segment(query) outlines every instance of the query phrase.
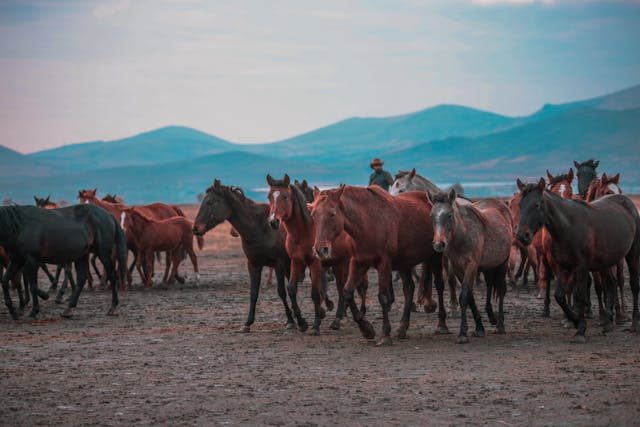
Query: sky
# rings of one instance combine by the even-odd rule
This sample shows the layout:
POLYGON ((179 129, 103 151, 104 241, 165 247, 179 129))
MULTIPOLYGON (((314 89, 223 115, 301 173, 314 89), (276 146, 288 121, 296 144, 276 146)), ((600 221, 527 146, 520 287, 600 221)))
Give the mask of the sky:
POLYGON ((0 144, 24 153, 85 141, 118 139, 167 125, 186 125, 237 143, 269 142, 289 137, 353 116, 387 116, 416 111, 442 103, 460 104, 513 116, 530 114, 546 103, 560 103, 597 96, 640 83, 640 0, 370 0, 279 1, 253 0, 117 0, 23 1, 1 0, 0 5, 0 144))

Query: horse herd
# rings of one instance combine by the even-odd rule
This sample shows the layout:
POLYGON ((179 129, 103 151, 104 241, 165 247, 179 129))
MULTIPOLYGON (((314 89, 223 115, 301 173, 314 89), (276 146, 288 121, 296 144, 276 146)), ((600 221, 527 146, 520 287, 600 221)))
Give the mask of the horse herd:
MULTIPOLYGON (((462 196, 459 187, 443 191, 413 170, 399 172, 388 193, 376 186, 360 187, 346 185, 322 191, 303 182, 267 177, 269 203, 258 203, 246 197, 240 188, 222 184, 218 179, 207 189, 193 224, 178 207, 159 203, 129 208, 119 200, 104 201, 96 197, 96 189, 79 191, 80 204, 62 208, 46 209, 30 206, 9 206, 0 208, 0 244, 6 271, 2 278, 5 303, 15 319, 21 314, 12 304, 8 283, 12 282, 20 289, 20 272, 28 284, 33 301, 31 315, 39 313, 38 299, 49 296, 37 287, 37 270, 53 263, 71 279, 70 264, 75 263, 77 283, 63 316, 70 316, 86 280, 91 277, 89 266, 91 260, 102 282, 109 281, 112 291, 111 315, 118 304, 118 290, 130 286, 136 266, 145 286, 151 286, 156 253, 166 252, 165 281, 183 280, 178 273, 178 264, 188 254, 198 278, 198 263, 193 247, 194 236, 202 249, 204 234, 226 220, 241 239, 248 266, 251 287, 249 313, 241 330, 248 333, 254 321, 263 268, 268 267, 275 272, 278 292, 287 318, 286 327, 304 331, 310 328, 298 304, 298 287, 309 269, 314 316, 311 332, 319 335, 322 319, 335 307, 327 289, 331 273, 335 279, 338 299, 330 328, 339 329, 348 309, 364 337, 372 340, 376 334, 372 324, 365 318, 369 268, 378 272, 378 300, 382 310, 381 344, 392 343, 389 312, 394 301, 393 274, 395 270, 403 284, 404 306, 396 337, 406 338, 418 280, 418 300, 429 313, 438 309, 437 333, 448 333, 443 284, 448 280, 451 309, 460 308, 461 322, 457 342, 468 343, 467 310, 471 309, 477 338, 487 334, 474 295, 474 286, 481 272, 486 282, 485 311, 497 334, 505 334, 504 303, 508 280, 513 283, 532 267, 544 302, 543 315, 549 317, 551 277, 558 279, 554 298, 577 330, 574 341, 584 342, 592 281, 597 294, 600 320, 605 332, 612 330, 614 322, 626 322, 626 306, 624 300, 624 263, 628 268, 633 299, 632 330, 638 330, 638 306, 640 247, 640 217, 634 203, 620 192, 619 175, 597 177, 598 161, 592 160, 576 163, 579 195, 572 194, 573 171, 531 183, 516 181, 518 190, 508 202, 490 198, 473 201, 462 196), (127 267, 127 252, 131 251, 135 260, 127 267), (95 257, 102 263, 102 273, 97 270, 95 257), (433 283, 437 292, 437 302, 433 299, 433 283), (456 293, 458 285, 461 289, 458 303, 456 293)), ((19 291, 20 310, 29 302, 19 291)))

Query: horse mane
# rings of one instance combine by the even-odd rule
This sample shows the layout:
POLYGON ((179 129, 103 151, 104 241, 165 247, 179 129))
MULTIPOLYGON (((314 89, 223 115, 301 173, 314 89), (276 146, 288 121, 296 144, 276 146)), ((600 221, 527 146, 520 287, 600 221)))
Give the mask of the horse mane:
POLYGON ((135 207, 133 207, 132 206, 131 211, 140 217, 147 222, 156 223, 154 222, 159 222, 159 221, 146 215, 146 214, 139 210, 135 207))
POLYGON ((453 204, 449 201, 449 196, 448 192, 439 192, 429 197, 434 205, 437 203, 444 203, 455 205, 461 213, 465 213, 470 212, 477 217, 479 221, 484 225, 482 226, 487 226, 488 224, 486 217, 473 205, 462 205, 458 203, 454 202, 453 204))
POLYGON ((395 174, 394 179, 396 180, 401 178, 410 173, 411 171, 404 170, 400 170, 395 174))
MULTIPOLYGON (((297 207, 301 214, 305 223, 310 225, 311 219, 309 211, 307 207, 307 201, 306 197, 302 191, 298 186, 294 185, 288 185, 292 189, 293 195, 293 199, 294 207, 297 207)), ((278 179, 274 179, 272 187, 287 187, 287 185, 283 180, 278 179)))
POLYGON ((233 195, 242 199, 247 199, 246 195, 241 187, 233 186, 228 186, 220 184, 218 188, 214 185, 207 188, 206 191, 208 193, 210 192, 221 195, 233 195))
POLYGON ((380 187, 376 185, 372 185, 374 186, 370 186, 366 187, 366 190, 375 196, 379 197, 380 198, 385 201, 394 200, 393 196, 391 196, 388 192, 384 190, 380 187))

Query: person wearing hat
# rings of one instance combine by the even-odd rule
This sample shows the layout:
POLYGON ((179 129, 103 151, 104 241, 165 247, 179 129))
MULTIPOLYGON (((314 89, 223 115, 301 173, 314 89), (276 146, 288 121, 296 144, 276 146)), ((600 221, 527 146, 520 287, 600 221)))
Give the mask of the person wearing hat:
POLYGON ((382 167, 384 163, 378 158, 374 158, 370 165, 370 166, 374 171, 370 176, 369 181, 369 185, 377 185, 384 189, 385 191, 389 191, 389 186, 393 183, 393 179, 389 172, 383 170, 382 167))

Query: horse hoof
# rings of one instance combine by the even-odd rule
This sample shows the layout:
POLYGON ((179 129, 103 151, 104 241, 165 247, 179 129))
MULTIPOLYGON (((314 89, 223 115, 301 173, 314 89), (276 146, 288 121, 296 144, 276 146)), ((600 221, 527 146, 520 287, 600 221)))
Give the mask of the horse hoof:
POLYGON ((318 314, 318 318, 320 319, 324 319, 326 316, 326 310, 324 308, 320 307, 319 306, 318 314))
POLYGON ((484 329, 480 329, 482 330, 478 330, 474 331, 473 336, 477 337, 482 338, 486 336, 486 333, 484 329))
POLYGON ((603 326, 603 333, 605 333, 612 332, 614 329, 613 323, 611 322, 606 322, 603 326))
POLYGON ((547 309, 543 309, 542 316, 544 318, 549 318, 550 316, 550 311, 547 307, 547 309))
POLYGON ((107 313, 107 316, 118 316, 118 313, 116 311, 116 307, 113 307, 109 309, 107 313))
POLYGON ((450 334, 450 332, 447 326, 438 326, 435 332, 435 334, 439 335, 443 335, 450 334))
POLYGON ((301 318, 298 322, 298 328, 300 332, 305 332, 308 328, 308 324, 305 319, 301 318))
POLYGON ((318 336, 320 335, 320 331, 319 328, 315 328, 315 327, 311 329, 310 335, 313 336, 318 336))
POLYGON ((506 334, 506 331, 504 327, 497 327, 495 331, 496 334, 501 334, 499 335, 506 334))
POLYGON ((329 311, 333 311, 334 309, 334 304, 331 300, 327 299, 325 301, 326 306, 326 310, 329 311))
POLYGON ((407 337, 407 330, 404 328, 399 328, 397 331, 396 337, 400 340, 408 338, 407 337))
POLYGON ((488 316, 491 325, 496 325, 497 323, 497 319, 495 315, 495 314, 492 313, 492 314, 488 316))
POLYGON ((238 332, 243 333, 249 333, 250 331, 250 326, 246 325, 243 325, 239 330, 238 332))
POLYGON ((37 292, 38 297, 39 297, 44 300, 48 300, 49 298, 49 294, 43 291, 39 290, 37 292))
POLYGON ((627 316, 616 316, 616 323, 617 325, 621 325, 625 324, 627 320, 626 317, 627 316))
POLYGON ((11 309, 10 312, 11 315, 14 320, 18 320, 20 318, 21 314, 18 310, 14 309, 11 309))
POLYGON ((393 345, 393 341, 392 341, 391 337, 387 336, 383 336, 377 344, 377 346, 389 346, 393 345))
POLYGON ((67 308, 67 309, 63 311, 62 316, 63 317, 67 318, 71 318, 73 314, 73 309, 71 308, 67 308))
POLYGON ((459 310, 453 310, 449 312, 449 317, 452 319, 457 319, 461 317, 459 310))
POLYGON ((291 330, 295 329, 295 323, 291 322, 287 322, 285 326, 286 331, 287 330, 291 330))
POLYGON ((375 338, 375 331, 371 323, 365 320, 362 320, 359 326, 362 334, 365 339, 371 340, 375 338))
POLYGON ((341 323, 339 319, 334 319, 330 325, 330 328, 334 330, 339 330, 341 326, 341 323))
POLYGON ((572 338, 571 343, 579 344, 583 344, 586 343, 586 337, 583 335, 579 335, 577 334, 572 338))
POLYGON ((433 313, 437 310, 438 306, 437 303, 432 303, 434 304, 427 304, 423 307, 423 311, 428 314, 433 313))
POLYGON ((459 335, 457 339, 457 344, 465 344, 469 343, 469 339, 468 336, 464 335, 459 335))

